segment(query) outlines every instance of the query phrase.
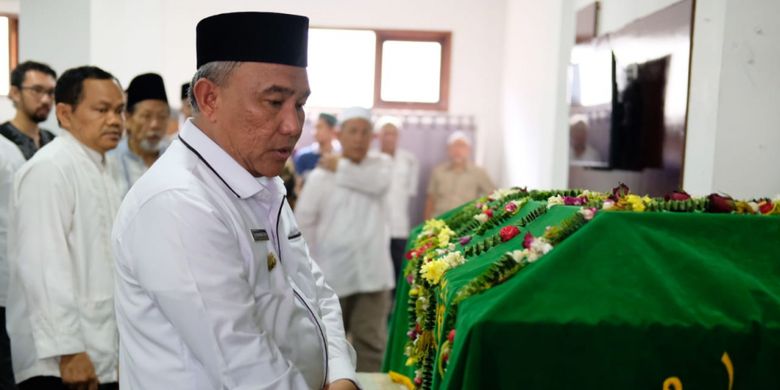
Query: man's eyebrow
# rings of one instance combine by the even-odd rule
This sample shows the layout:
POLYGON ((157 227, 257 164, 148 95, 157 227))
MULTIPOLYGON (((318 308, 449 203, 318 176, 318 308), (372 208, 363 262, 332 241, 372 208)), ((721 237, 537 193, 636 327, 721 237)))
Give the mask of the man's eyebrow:
POLYGON ((271 94, 278 93, 286 95, 292 95, 294 94, 294 90, 290 88, 277 85, 272 85, 262 91, 261 94, 271 94))
MULTIPOLYGON (((277 94, 281 94, 287 96, 295 95, 295 90, 291 88, 286 87, 277 85, 272 85, 262 91, 261 90, 261 95, 277 94)), ((308 98, 311 93, 312 92, 308 89, 303 93, 302 98, 308 98)))

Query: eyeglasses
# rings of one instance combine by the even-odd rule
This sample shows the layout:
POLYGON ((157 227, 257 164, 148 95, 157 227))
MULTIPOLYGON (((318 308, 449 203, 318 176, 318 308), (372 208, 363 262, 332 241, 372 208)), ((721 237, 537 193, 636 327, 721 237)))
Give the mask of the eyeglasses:
POLYGON ((30 86, 26 87, 24 86, 20 87, 20 89, 25 90, 29 90, 36 96, 40 98, 46 95, 50 97, 54 97, 55 92, 54 89, 48 89, 44 87, 36 85, 37 86, 30 86))

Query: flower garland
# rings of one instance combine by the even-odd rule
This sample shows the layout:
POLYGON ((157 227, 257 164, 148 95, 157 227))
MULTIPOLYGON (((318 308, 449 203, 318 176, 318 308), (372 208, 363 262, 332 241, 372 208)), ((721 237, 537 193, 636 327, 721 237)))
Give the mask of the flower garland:
POLYGON ((773 199, 763 198, 746 201, 735 200, 726 195, 718 194, 695 198, 682 191, 677 191, 660 198, 652 198, 631 193, 627 186, 620 184, 610 194, 577 190, 533 191, 517 188, 496 191, 465 206, 457 213, 444 220, 427 220, 415 242, 415 248, 407 254, 406 280, 411 286, 409 293, 409 338, 405 349, 408 365, 415 366, 415 385, 424 389, 432 388, 434 369, 443 377, 456 336, 455 326, 458 306, 465 300, 509 279, 523 269, 536 262, 581 228, 601 212, 625 211, 632 212, 685 212, 750 214, 759 215, 780 215, 780 197, 773 199), (483 272, 456 291, 448 305, 434 293, 446 287, 445 275, 448 271, 465 263, 469 258, 483 254, 493 248, 518 236, 521 228, 525 227, 552 208, 560 205, 580 207, 579 211, 555 226, 548 226, 542 236, 536 237, 527 232, 523 238, 522 248, 507 252, 486 268, 483 272), (535 208, 513 225, 502 226, 531 200, 547 202, 535 208), (500 226, 499 231, 474 243, 474 238, 500 226), (437 345, 437 332, 443 339, 441 345, 437 345), (457 237, 459 248, 453 241, 457 237))

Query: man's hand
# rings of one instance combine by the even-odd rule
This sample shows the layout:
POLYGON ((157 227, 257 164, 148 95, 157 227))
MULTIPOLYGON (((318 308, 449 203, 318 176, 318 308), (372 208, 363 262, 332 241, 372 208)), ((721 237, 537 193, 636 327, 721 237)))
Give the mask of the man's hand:
POLYGON ((337 169, 338 163, 340 156, 336 154, 325 154, 320 157, 318 164, 322 168, 331 172, 335 172, 337 169))
POLYGON ((358 390, 357 386, 351 380, 345 379, 336 380, 336 381, 325 386, 324 390, 358 390))
POLYGON ((60 356, 60 372, 63 383, 70 389, 83 390, 98 390, 98 379, 93 365, 89 357, 86 352, 81 352, 76 354, 60 356))

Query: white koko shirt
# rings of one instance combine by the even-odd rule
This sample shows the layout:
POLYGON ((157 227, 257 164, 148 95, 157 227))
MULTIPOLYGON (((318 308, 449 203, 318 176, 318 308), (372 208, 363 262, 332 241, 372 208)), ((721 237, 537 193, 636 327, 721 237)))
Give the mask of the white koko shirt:
POLYGON ((9 209, 13 186, 13 180, 15 172, 25 161, 24 157, 17 145, 0 135, 0 307, 5 307, 7 299, 8 273, 7 246, 7 240, 9 209))
POLYGON ((59 356, 83 352, 89 355, 101 383, 117 382, 118 344, 114 310, 114 273, 110 241, 112 225, 119 204, 117 192, 102 155, 81 144, 66 130, 61 135, 39 151, 21 167, 15 176, 8 249, 10 276, 6 314, 16 380, 20 382, 34 376, 60 376, 59 356))
POLYGON ((354 351, 346 341, 338 299, 311 258, 285 197, 284 186, 279 178, 255 178, 189 120, 168 150, 133 186, 122 203, 113 233, 117 275, 116 290, 117 319, 120 335, 120 386, 123 390, 172 389, 204 390, 319 389, 327 382, 343 379, 355 380, 354 351))
POLYGON ((392 166, 388 156, 377 153, 370 154, 357 165, 344 158, 339 160, 336 172, 331 172, 319 167, 311 173, 296 204, 295 212, 304 235, 312 246, 312 255, 322 269, 326 280, 342 298, 353 294, 389 290, 395 286, 389 246, 389 230, 385 196, 390 184, 392 166))
POLYGON ((390 221, 390 228, 391 238, 406 239, 409 235, 410 231, 409 204, 410 198, 417 195, 419 172, 419 165, 416 157, 406 150, 400 149, 396 149, 395 155, 391 157, 393 165, 392 176, 392 181, 386 197, 390 221))
POLYGON ((115 149, 107 153, 107 158, 112 175, 116 183, 117 188, 121 198, 123 198, 132 186, 148 169, 142 158, 138 156, 129 149, 127 134, 115 149))

